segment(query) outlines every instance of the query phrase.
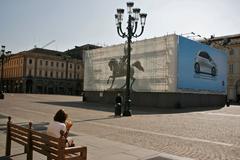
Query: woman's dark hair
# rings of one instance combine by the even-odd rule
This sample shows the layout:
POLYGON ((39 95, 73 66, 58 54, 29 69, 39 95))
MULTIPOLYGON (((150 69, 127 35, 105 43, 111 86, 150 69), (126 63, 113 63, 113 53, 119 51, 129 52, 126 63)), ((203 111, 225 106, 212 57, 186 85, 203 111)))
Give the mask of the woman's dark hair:
POLYGON ((54 118, 54 122, 55 121, 62 123, 65 123, 65 119, 66 120, 68 116, 63 109, 61 109, 55 114, 54 118))

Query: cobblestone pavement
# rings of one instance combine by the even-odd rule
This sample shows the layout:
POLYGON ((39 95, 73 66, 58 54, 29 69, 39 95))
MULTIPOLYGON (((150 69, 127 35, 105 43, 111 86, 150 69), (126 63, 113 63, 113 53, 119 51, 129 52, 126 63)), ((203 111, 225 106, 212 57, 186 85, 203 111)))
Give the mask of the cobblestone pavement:
POLYGON ((100 104, 86 103, 82 103, 80 97, 68 96, 21 94, 8 94, 4 100, 0 100, 0 115, 10 115, 14 117, 22 118, 26 122, 30 120, 37 124, 47 124, 52 118, 55 112, 60 108, 64 108, 69 114, 74 123, 73 129, 74 133, 82 133, 106 139, 120 142, 144 148, 167 153, 179 156, 202 160, 240 160, 240 106, 233 106, 221 108, 198 108, 190 109, 168 110, 162 110, 154 108, 143 108, 133 107, 134 115, 130 117, 113 118, 113 107, 100 104))

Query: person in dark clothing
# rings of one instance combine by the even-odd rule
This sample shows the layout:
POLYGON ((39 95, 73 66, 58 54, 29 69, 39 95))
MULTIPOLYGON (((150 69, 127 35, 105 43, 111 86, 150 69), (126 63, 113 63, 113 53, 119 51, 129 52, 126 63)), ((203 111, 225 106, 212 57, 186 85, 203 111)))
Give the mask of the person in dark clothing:
POLYGON ((115 116, 121 116, 121 112, 122 98, 119 92, 115 99, 115 104, 116 102, 115 107, 115 116))
POLYGON ((119 95, 117 95, 115 101, 117 105, 119 103, 122 104, 122 99, 119 93, 117 94, 119 95))

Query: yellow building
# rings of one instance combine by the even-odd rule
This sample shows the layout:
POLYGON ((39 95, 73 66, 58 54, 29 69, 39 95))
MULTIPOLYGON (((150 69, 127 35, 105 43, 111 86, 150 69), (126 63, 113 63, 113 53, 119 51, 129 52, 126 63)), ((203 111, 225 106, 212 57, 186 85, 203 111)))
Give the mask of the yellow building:
POLYGON ((4 91, 8 91, 6 90, 10 83, 15 85, 13 86, 11 86, 13 91, 16 92, 20 92, 21 89, 22 91, 22 84, 23 82, 21 77, 23 77, 23 71, 24 65, 23 67, 24 61, 24 56, 21 55, 21 54, 18 54, 14 55, 9 55, 4 58, 3 73, 2 70, 2 63, 0 64, 1 66, 0 68, 1 72, 0 76, 3 81, 2 84, 3 82, 4 91), (3 80, 2 78, 1 76, 3 76, 3 80))
POLYGON ((83 84, 83 64, 82 59, 73 58, 69 55, 64 52, 60 52, 46 49, 35 48, 28 51, 24 51, 19 53, 8 56, 5 61, 3 68, 3 81, 4 91, 7 92, 35 93, 61 94, 72 94, 77 95, 82 92, 83 84))

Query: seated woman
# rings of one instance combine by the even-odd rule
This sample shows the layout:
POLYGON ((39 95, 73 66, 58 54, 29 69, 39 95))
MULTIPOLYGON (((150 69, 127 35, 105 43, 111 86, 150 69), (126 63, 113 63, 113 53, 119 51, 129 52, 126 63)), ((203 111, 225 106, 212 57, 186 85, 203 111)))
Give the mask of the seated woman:
POLYGON ((72 147, 76 145, 74 144, 73 140, 68 137, 69 131, 72 126, 72 122, 70 121, 66 121, 68 117, 68 116, 63 109, 61 109, 55 114, 54 119, 54 121, 50 122, 50 123, 47 130, 47 134, 54 137, 58 138, 62 135, 60 135, 60 131, 63 130, 64 132, 64 136, 66 139, 66 147, 72 147))

